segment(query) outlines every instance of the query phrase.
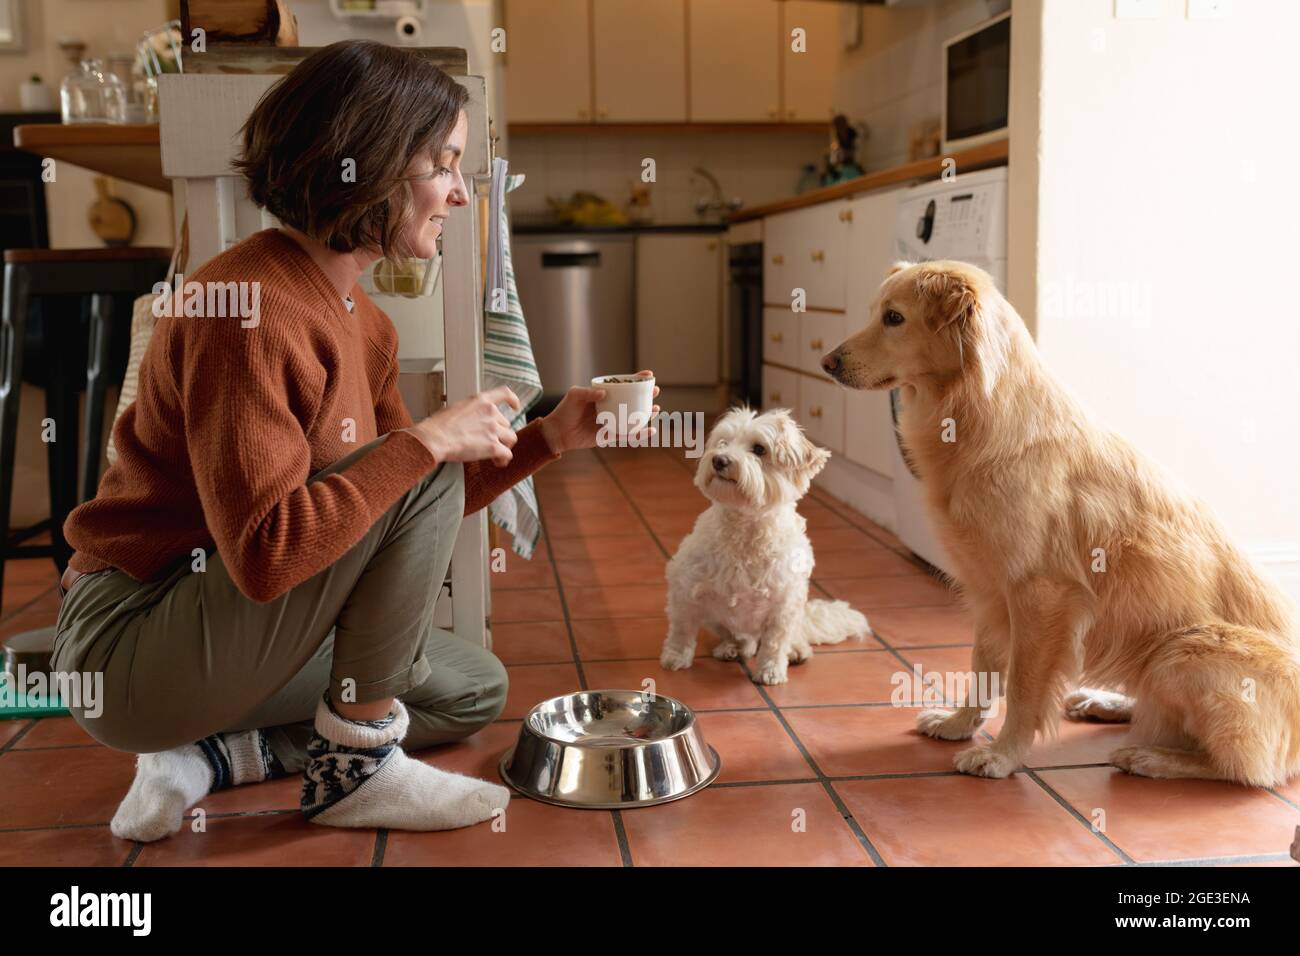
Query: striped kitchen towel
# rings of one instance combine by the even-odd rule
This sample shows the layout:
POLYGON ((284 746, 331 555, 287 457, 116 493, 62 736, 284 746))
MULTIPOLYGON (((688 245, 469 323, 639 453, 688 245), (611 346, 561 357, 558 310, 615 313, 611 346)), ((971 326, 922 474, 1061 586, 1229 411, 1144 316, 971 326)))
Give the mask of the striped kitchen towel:
MULTIPOLYGON (((516 432, 525 426, 527 411, 541 398, 542 388, 516 286, 510 252, 509 226, 504 195, 524 183, 524 174, 507 175, 508 161, 499 157, 494 160, 488 206, 489 232, 485 290, 484 389, 488 390, 502 384, 509 386, 520 399, 521 407, 518 413, 504 403, 500 408, 516 432)), ((489 505, 489 514, 494 523, 511 534, 515 553, 530 560, 539 538, 540 526, 539 511, 533 480, 529 477, 499 496, 489 505)))

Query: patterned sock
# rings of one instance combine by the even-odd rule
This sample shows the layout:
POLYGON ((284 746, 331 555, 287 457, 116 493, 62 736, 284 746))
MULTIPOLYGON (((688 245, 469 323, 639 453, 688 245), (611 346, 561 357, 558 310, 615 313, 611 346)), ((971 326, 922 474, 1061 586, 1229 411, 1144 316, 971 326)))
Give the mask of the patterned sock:
POLYGON ((378 720, 355 720, 344 718, 334 709, 327 693, 323 702, 333 717, 352 725, 373 742, 374 746, 353 746, 328 740, 317 729, 307 748, 309 761, 303 772, 304 784, 300 802, 302 811, 309 819, 332 806, 353 791, 378 770, 383 761, 396 749, 400 736, 394 727, 396 716, 393 712, 378 720))
POLYGON ((254 783, 285 774, 284 768, 268 747, 265 736, 259 729, 238 732, 213 734, 199 741, 195 745, 207 760, 213 772, 212 791, 248 783, 254 783))

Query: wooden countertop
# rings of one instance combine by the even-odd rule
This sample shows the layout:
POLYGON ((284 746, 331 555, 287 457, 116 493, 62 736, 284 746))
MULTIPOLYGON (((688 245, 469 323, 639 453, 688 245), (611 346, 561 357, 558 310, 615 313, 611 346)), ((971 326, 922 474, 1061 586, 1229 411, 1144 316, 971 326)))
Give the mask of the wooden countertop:
POLYGON ((14 146, 31 153, 65 162, 125 181, 139 184, 171 193, 171 182, 162 173, 158 124, 68 124, 47 123, 18 125, 14 129, 14 146))
POLYGON ((958 173, 1006 163, 1008 156, 1008 141, 1004 139, 945 156, 931 157, 869 174, 831 186, 805 192, 793 197, 756 206, 742 208, 728 218, 730 223, 737 223, 760 218, 777 213, 814 205, 905 182, 937 178, 942 174, 944 160, 955 160, 958 173))

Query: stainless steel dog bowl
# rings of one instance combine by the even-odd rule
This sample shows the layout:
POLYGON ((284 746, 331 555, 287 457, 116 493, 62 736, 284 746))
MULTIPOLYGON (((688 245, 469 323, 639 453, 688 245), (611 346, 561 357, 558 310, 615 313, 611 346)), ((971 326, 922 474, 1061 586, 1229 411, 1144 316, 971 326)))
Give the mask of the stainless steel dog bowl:
POLYGON ((626 809, 655 805, 683 798, 709 785, 719 773, 721 762, 715 750, 705 744, 692 711, 674 698, 626 690, 591 690, 555 697, 535 706, 524 719, 516 745, 503 756, 498 769, 503 780, 521 794, 543 802, 569 807, 598 809, 626 809))

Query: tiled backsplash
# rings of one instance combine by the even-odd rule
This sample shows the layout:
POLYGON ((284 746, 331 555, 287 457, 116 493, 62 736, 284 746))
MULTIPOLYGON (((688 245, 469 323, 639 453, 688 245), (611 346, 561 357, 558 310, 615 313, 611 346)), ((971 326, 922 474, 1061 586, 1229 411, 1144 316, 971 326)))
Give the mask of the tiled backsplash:
POLYGON ((748 206, 794 195, 803 164, 819 164, 829 142, 829 123, 826 132, 736 132, 678 131, 662 133, 595 130, 589 133, 539 134, 511 133, 507 156, 511 171, 528 175, 524 185, 510 195, 512 214, 519 221, 543 216, 547 211, 546 196, 567 199, 575 190, 596 193, 622 209, 629 200, 632 184, 639 184, 643 159, 655 159, 657 180, 650 185, 654 222, 691 223, 702 221, 694 209, 697 199, 712 195, 710 183, 692 173, 693 166, 705 168, 721 183, 724 199, 738 197, 748 206))

